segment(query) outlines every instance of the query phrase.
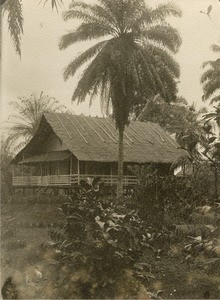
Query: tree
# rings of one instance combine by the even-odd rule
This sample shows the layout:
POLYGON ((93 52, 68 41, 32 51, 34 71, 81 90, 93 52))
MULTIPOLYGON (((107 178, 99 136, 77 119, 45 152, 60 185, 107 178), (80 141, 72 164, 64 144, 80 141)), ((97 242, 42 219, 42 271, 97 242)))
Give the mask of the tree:
POLYGON ((192 116, 194 113, 193 107, 188 105, 187 101, 181 97, 177 97, 173 102, 167 103, 161 96, 156 96, 149 100, 145 106, 139 114, 138 112, 137 120, 157 123, 164 129, 171 134, 178 134, 190 126, 191 126, 192 116))
POLYGON ((36 132, 37 131, 42 114, 48 112, 58 112, 63 110, 64 106, 60 105, 54 98, 47 95, 45 95, 41 92, 40 96, 32 95, 28 97, 19 98, 19 101, 14 101, 10 103, 13 107, 16 113, 16 114, 9 117, 13 125, 9 131, 9 140, 12 145, 16 145, 16 148, 20 149, 24 145, 29 142, 36 132))
POLYGON ((74 43, 96 39, 106 39, 98 42, 93 46, 76 57, 66 68, 64 72, 64 79, 67 80, 70 76, 74 76, 76 72, 81 66, 85 66, 83 73, 72 96, 73 101, 78 100, 78 103, 83 102, 88 94, 90 98, 90 104, 94 97, 99 95, 101 99, 101 103, 107 111, 111 110, 119 133, 118 162, 118 182, 117 195, 119 199, 123 193, 123 187, 122 183, 123 175, 123 135, 125 126, 129 124, 129 115, 136 104, 138 99, 145 99, 158 93, 162 95, 166 101, 173 98, 173 96, 176 92, 176 83, 175 79, 179 77, 179 67, 173 58, 171 54, 177 52, 181 43, 181 39, 177 30, 165 21, 166 17, 172 15, 177 17, 181 16, 181 11, 175 6, 171 4, 160 4, 154 9, 147 7, 144 0, 135 1, 133 0, 98 0, 98 4, 92 5, 81 2, 73 2, 64 15, 64 20, 74 19, 78 19, 83 22, 75 30, 64 35, 60 42, 60 49, 65 49, 74 43))
MULTIPOLYGON (((21 56, 21 40, 23 33, 23 25, 24 21, 22 11, 22 0, 7 0, 5 1, 1 1, 1 19, 2 17, 2 13, 4 16, 5 12, 7 14, 8 24, 9 29, 15 48, 16 52, 21 56)), ((49 1, 51 2, 52 9, 56 8, 57 12, 58 11, 58 7, 63 1, 61 0, 44 0, 44 5, 49 1)), ((3 25, 1 24, 0 24, 1 27, 3 25)))
POLYGON ((208 121, 206 122, 208 122, 213 119, 215 121, 219 128, 220 130, 220 104, 219 102, 218 106, 214 106, 215 110, 214 112, 211 112, 204 115, 204 119, 208 121))
MULTIPOLYGON (((201 78, 201 82, 203 86, 204 95, 203 96, 203 100, 210 100, 210 104, 217 103, 215 102, 220 103, 220 96, 219 92, 220 86, 220 58, 215 59, 217 60, 208 61, 203 64, 203 68, 209 66, 209 67, 203 74, 201 78), (211 100, 210 98, 216 93, 216 94, 211 100)), ((215 52, 220 54, 220 46, 216 44, 215 44, 211 46, 211 49, 215 52)))

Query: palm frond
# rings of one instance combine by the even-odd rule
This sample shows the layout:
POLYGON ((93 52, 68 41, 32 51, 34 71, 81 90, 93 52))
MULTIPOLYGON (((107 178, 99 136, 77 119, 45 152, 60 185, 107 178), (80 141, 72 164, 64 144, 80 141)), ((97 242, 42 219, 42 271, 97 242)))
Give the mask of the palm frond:
POLYGON ((97 21, 98 23, 107 24, 112 27, 112 24, 116 25, 114 18, 101 6, 99 5, 92 5, 85 3, 77 1, 75 1, 70 4, 69 11, 67 11, 64 15, 64 20, 66 20, 71 18, 75 18, 80 19, 86 22, 92 22, 97 21))
POLYGON ((103 41, 96 44, 78 56, 65 68, 64 75, 64 79, 67 80, 70 76, 74 76, 76 72, 82 65, 88 61, 94 56, 106 45, 107 41, 103 41))
POLYGON ((21 57, 21 42, 23 31, 23 23, 22 4, 21 0, 9 0, 4 4, 3 8, 3 12, 7 12, 8 24, 9 29, 14 45, 16 51, 21 57))
POLYGON ((215 78, 216 76, 217 74, 218 76, 218 72, 212 69, 209 69, 205 71, 201 77, 201 83, 206 83, 204 82, 209 81, 215 78))
POLYGON ((63 15, 64 20, 67 21, 71 19, 77 19, 87 22, 96 22, 100 20, 96 17, 92 15, 87 13, 84 11, 69 9, 71 10, 66 11, 63 15))
POLYGON ((212 67, 214 69, 218 69, 219 71, 220 67, 220 59, 216 59, 218 60, 211 61, 207 61, 202 64, 202 68, 204 68, 208 65, 212 67))
POLYGON ((210 100, 210 104, 219 103, 220 103, 220 95, 214 97, 210 100))
POLYGON ((214 79, 210 81, 209 81, 203 85, 204 95, 204 100, 206 100, 211 96, 212 96, 214 92, 216 92, 219 88, 220 90, 220 78, 216 78, 214 79))
POLYGON ((220 53, 220 46, 215 44, 214 43, 211 47, 212 51, 215 52, 220 53))
POLYGON ((152 12, 152 18, 154 19, 163 21, 166 18, 170 16, 179 17, 183 16, 182 15, 182 12, 178 6, 174 4, 170 3, 166 3, 168 4, 159 4, 152 12))
POLYGON ((113 23, 118 25, 120 21, 118 20, 119 14, 118 16, 119 10, 119 8, 118 10, 121 1, 115 0, 110 1, 108 0, 98 0, 101 5, 107 13, 113 20, 113 23))
POLYGON ((105 73, 105 71, 108 67, 109 63, 109 59, 107 56, 108 50, 106 45, 99 53, 86 69, 85 69, 81 78, 79 81, 72 97, 72 101, 78 100, 78 103, 83 102, 88 94, 90 95, 95 88, 96 88, 97 84, 101 82, 103 74, 105 73))
POLYGON ((141 31, 141 36, 147 39, 147 40, 151 40, 163 45, 165 47, 171 51, 175 53, 178 51, 182 41, 180 36, 177 30, 171 26, 169 25, 163 25, 159 24, 141 31))
POLYGON ((44 5, 45 6, 47 2, 51 1, 49 2, 51 2, 52 11, 54 8, 57 10, 58 13, 59 7, 64 4, 63 0, 45 0, 40 0, 40 3, 44 2, 43 6, 44 5))
POLYGON ((77 42, 83 41, 100 38, 111 34, 111 30, 108 26, 104 26, 94 22, 92 23, 84 23, 75 31, 74 31, 62 36, 59 46, 60 49, 65 49, 71 45, 77 42))
POLYGON ((38 129, 39 123, 43 113, 54 111, 59 111, 63 109, 63 106, 58 103, 55 98, 45 95, 41 91, 40 97, 34 94, 29 97, 23 97, 18 99, 18 101, 14 101, 10 103, 13 107, 15 114, 9 117, 13 123, 9 131, 9 139, 12 144, 16 144, 19 140, 27 142, 31 139, 38 129))
POLYGON ((174 59, 170 53, 164 49, 158 46, 148 43, 141 41, 140 42, 141 46, 142 44, 142 48, 146 53, 146 54, 150 56, 153 62, 156 59, 158 66, 161 66, 163 64, 167 66, 169 70, 174 74, 172 75, 176 78, 179 78, 180 74, 180 69, 179 65, 174 59))

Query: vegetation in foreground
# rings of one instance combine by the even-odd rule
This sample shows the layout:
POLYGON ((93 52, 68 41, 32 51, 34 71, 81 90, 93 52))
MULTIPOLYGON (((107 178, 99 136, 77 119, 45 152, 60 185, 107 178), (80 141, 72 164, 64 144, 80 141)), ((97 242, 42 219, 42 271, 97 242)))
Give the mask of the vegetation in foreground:
POLYGON ((73 192, 69 197, 56 197, 47 195, 23 197, 12 199, 10 203, 3 204, 3 252, 2 261, 4 279, 11 275, 13 279, 21 298, 47 299, 106 298, 125 298, 148 299, 161 297, 170 299, 185 298, 220 298, 220 280, 219 273, 220 261, 219 204, 215 202, 212 191, 204 194, 205 185, 200 185, 201 189, 195 189, 197 177, 192 180, 179 179, 175 177, 163 179, 154 175, 144 179, 139 187, 125 197, 123 202, 115 202, 115 197, 103 195, 101 191, 97 192, 97 187, 80 188, 77 192, 73 192))

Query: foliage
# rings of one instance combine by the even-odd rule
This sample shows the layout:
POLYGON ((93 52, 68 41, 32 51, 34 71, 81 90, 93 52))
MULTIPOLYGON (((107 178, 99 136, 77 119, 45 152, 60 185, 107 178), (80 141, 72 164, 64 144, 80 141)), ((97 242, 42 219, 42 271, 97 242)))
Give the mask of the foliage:
POLYGON ((157 96, 149 100, 149 101, 142 110, 138 115, 138 120, 142 121, 153 122, 157 123, 163 128, 171 134, 175 134, 177 137, 187 131, 189 132, 193 132, 201 130, 202 125, 199 119, 201 113, 204 113, 204 109, 197 111, 193 105, 188 105, 186 100, 182 97, 178 97, 171 103, 167 103, 161 96, 157 96))
POLYGON ((204 115, 204 121, 205 119, 207 123, 208 122, 212 120, 214 120, 218 126, 220 130, 220 104, 219 102, 218 106, 214 106, 215 110, 214 112, 211 112, 204 115))
MULTIPOLYGON (((143 259, 143 251, 147 243, 145 235, 146 229, 144 224, 138 215, 136 210, 131 210, 125 203, 115 204, 114 200, 110 198, 98 198, 98 193, 92 189, 88 190, 81 188, 77 192, 73 192, 71 197, 61 207, 66 220, 66 224, 64 228, 64 236, 59 242, 55 241, 55 246, 60 256, 59 260, 62 265, 66 265, 76 274, 76 278, 74 282, 77 286, 81 293, 80 297, 85 298, 116 298, 118 291, 117 286, 119 281, 129 272, 135 280, 136 278, 146 284, 154 278, 150 271, 150 265, 147 259, 143 259)), ((130 297, 135 297, 131 293, 130 297)), ((66 299, 70 296, 66 294, 66 299)))
MULTIPOLYGON (((9 30, 13 41, 16 52, 21 56, 21 41, 23 33, 23 24, 24 22, 22 8, 22 0, 7 0, 2 2, 0 10, 0 12, 4 14, 6 13, 7 14, 9 30)), ((58 6, 64 2, 61 0, 51 0, 51 5, 53 10, 55 7, 58 12, 58 6)), ((44 0, 44 5, 49 1, 49 0, 44 0)), ((39 1, 42 2, 43 0, 39 1)))
POLYGON ((58 13, 59 5, 60 7, 62 3, 63 5, 63 0, 45 0, 41 0, 40 3, 44 2, 44 5, 49 1, 51 2, 52 11, 54 8, 57 10, 58 13))
POLYGON ((176 136, 176 138, 181 147, 187 150, 187 154, 179 159, 174 165, 177 166, 181 166, 183 170, 183 173, 185 173, 186 168, 191 168, 193 171, 202 169, 200 167, 205 167, 209 173, 214 173, 215 191, 216 198, 218 198, 218 178, 220 158, 220 154, 219 141, 217 140, 217 136, 213 133, 213 128, 209 121, 213 118, 218 119, 218 111, 215 113, 207 113, 203 115, 203 119, 199 118, 200 112, 195 112, 193 106, 190 115, 188 127, 183 128, 176 136), (204 123, 204 119, 208 120, 204 123))
POLYGON ((141 167, 137 165, 129 168, 138 177, 139 185, 135 188, 132 196, 130 205, 133 205, 139 212, 139 216, 145 221, 147 226, 151 226, 160 230, 172 227, 175 223, 179 224, 187 220, 193 208, 199 205, 206 204, 208 198, 212 198, 213 192, 209 192, 210 183, 207 179, 207 174, 210 178, 210 174, 204 173, 207 169, 207 165, 202 169, 200 165, 196 166, 192 175, 187 177, 180 177, 172 175, 160 176, 157 170, 152 166, 145 166, 141 167))
MULTIPOLYGON (((194 217, 197 213, 197 223, 201 221, 205 229, 202 234, 198 235, 188 235, 183 250, 183 254, 185 255, 185 259, 190 263, 194 262, 199 268, 204 270, 204 273, 214 274, 216 269, 218 271, 220 264, 220 244, 219 239, 220 235, 219 226, 219 203, 213 203, 215 204, 197 207, 194 211, 194 217)), ((214 281, 211 286, 215 285, 214 281)))
POLYGON ((58 112, 63 111, 65 107, 61 105, 52 96, 44 95, 42 91, 39 97, 34 94, 28 97, 19 98, 19 101, 14 101, 10 103, 13 107, 15 112, 15 115, 10 116, 11 121, 13 125, 12 126, 9 131, 9 140, 11 144, 16 146, 19 149, 27 143, 29 142, 36 132, 38 128, 40 120, 43 114, 49 112, 58 112))
MULTIPOLYGON (((150 265, 151 271, 149 275, 154 275, 156 279, 145 283, 150 291, 154 291, 155 295, 147 293, 137 294, 138 290, 143 292, 143 287, 140 282, 141 278, 136 279, 131 269, 127 269, 121 277, 114 277, 117 281, 112 287, 117 299, 141 299, 158 298, 159 290, 163 290, 162 298, 171 299, 202 299, 209 293, 211 298, 217 299, 219 295, 219 265, 220 261, 216 255, 220 249, 214 245, 219 238, 219 232, 216 228, 219 224, 219 207, 210 205, 203 200, 200 207, 190 210, 189 217, 179 220, 176 232, 171 228, 164 233, 165 229, 161 231, 156 230, 155 227, 140 229, 146 244, 143 248, 143 257, 142 261, 150 265), (202 250, 197 252, 193 249, 188 251, 183 247, 193 243, 195 238, 202 235, 204 241, 214 242, 212 248, 216 250, 208 252, 202 250), (198 225, 206 229, 207 235, 203 236, 197 229, 198 225), (186 230, 189 226, 192 230, 186 230)), ((58 207, 67 200, 63 196, 58 204, 58 198, 51 195, 43 196, 47 203, 38 200, 38 195, 26 196, 24 208, 23 196, 17 197, 9 204, 2 208, 2 233, 6 233, 11 227, 15 228, 15 236, 11 240, 27 240, 27 247, 23 249, 7 250, 10 240, 7 233, 7 239, 2 235, 2 257, 3 283, 8 276, 12 276, 20 296, 25 299, 77 299, 84 298, 89 285, 93 281, 89 275, 91 271, 86 268, 77 272, 79 267, 68 267, 68 261, 61 263, 62 255, 58 247, 61 243, 56 241, 65 240, 65 236, 59 237, 52 242, 47 234, 47 228, 26 228, 18 225, 20 222, 39 223, 43 221, 45 227, 47 227, 48 219, 55 213, 50 222, 54 223, 60 220, 67 221, 58 207), (6 220, 11 220, 9 227, 5 225, 6 220), (34 206, 34 201, 28 202, 32 197, 37 201, 34 206)), ((89 199, 96 197, 96 202, 92 201, 90 208, 98 210, 97 206, 100 202, 105 210, 107 206, 114 207, 109 203, 114 201, 110 198, 102 199, 96 187, 90 189, 89 199)), ((127 212, 132 210, 130 203, 134 202, 133 197, 124 199, 127 212)), ((201 184, 197 184, 197 189, 204 184, 200 180, 201 184)), ((172 217, 171 220, 174 224, 177 219, 172 217)), ((105 298, 110 294, 109 289, 106 293, 105 298)), ((69 198, 68 204, 74 204, 69 198)), ((51 232, 55 228, 48 228, 51 232)), ((177 206, 176 216, 179 211, 177 206)), ((169 210, 165 213, 169 215, 169 210)), ((90 217, 87 222, 90 223, 90 217)))
POLYGON ((16 52, 21 56, 21 39, 23 32, 23 22, 22 5, 22 1, 20 0, 7 0, 1 8, 3 12, 3 13, 7 13, 8 17, 8 25, 9 29, 15 48, 16 52))
MULTIPOLYGON (((203 74, 201 78, 201 82, 203 86, 204 95, 203 96, 203 100, 210 100, 211 105, 212 104, 217 102, 218 104, 220 101, 220 95, 218 95, 218 92, 220 88, 220 58, 215 59, 217 60, 208 61, 203 64, 203 68, 209 66, 209 67, 203 74), (214 95, 212 94, 217 94, 211 100, 210 98, 214 95)), ((220 52, 220 46, 218 45, 212 45, 211 49, 215 52, 219 54, 220 52)))
POLYGON ((219 178, 218 180, 220 168, 220 143, 217 139, 217 137, 213 134, 212 130, 212 126, 209 124, 205 124, 202 128, 201 134, 195 133, 189 134, 182 137, 182 141, 185 142, 188 147, 189 154, 188 157, 188 166, 191 162, 198 170, 201 166, 205 166, 208 171, 214 174, 215 192, 215 196, 218 200, 219 192, 219 178))

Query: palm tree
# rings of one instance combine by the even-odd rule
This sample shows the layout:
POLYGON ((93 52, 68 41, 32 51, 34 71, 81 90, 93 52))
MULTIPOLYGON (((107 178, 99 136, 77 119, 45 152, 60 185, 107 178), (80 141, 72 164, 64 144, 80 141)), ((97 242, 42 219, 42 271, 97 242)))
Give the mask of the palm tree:
MULTIPOLYGON (((203 68, 209 66, 209 67, 203 74, 201 78, 201 82, 203 86, 204 93, 203 98, 203 100, 210 100, 211 105, 212 104, 218 102, 220 103, 220 94, 218 94, 211 99, 210 99, 213 95, 215 93, 219 91, 220 87, 220 58, 217 59, 212 61, 208 61, 203 64, 203 68)), ((216 44, 215 44, 211 46, 212 51, 220 54, 220 46, 216 44)))
MULTIPOLYGON (((21 41, 23 33, 23 25, 24 21, 22 11, 22 0, 4 0, 6 1, 1 1, 1 6, 0 10, 1 16, 2 19, 2 15, 7 14, 8 24, 9 29, 15 48, 16 52, 21 56, 21 41)), ((57 12, 58 10, 58 6, 63 3, 63 0, 48 0, 44 0, 44 5, 49 1, 51 2, 52 9, 56 8, 57 12)), ((0 23, 2 21, 0 18, 0 23)), ((2 25, 1 23, 0 25, 1 27, 2 25)))
POLYGON ((27 144, 37 131, 42 114, 48 112, 58 112, 62 111, 65 107, 61 105, 52 97, 45 95, 41 92, 40 96, 32 95, 28 97, 19 98, 19 101, 14 101, 10 103, 13 107, 15 111, 15 115, 12 115, 8 118, 11 120, 12 126, 9 131, 9 141, 11 145, 15 145, 17 150, 21 148, 26 144, 27 144))
POLYGON ((72 96, 72 100, 78 100, 79 103, 85 100, 88 94, 91 102, 95 96, 100 96, 102 105, 108 111, 112 109, 112 114, 119 132, 118 171, 118 183, 117 194, 118 198, 122 196, 123 188, 122 182, 123 176, 123 135, 125 126, 129 124, 129 115, 138 99, 142 99, 147 96, 150 97, 158 93, 162 95, 166 101, 173 98, 173 96, 176 92, 176 83, 175 79, 179 77, 179 67, 173 58, 171 54, 177 52, 181 43, 181 39, 177 30, 165 21, 166 16, 181 16, 181 12, 178 7, 171 4, 160 4, 154 9, 147 7, 144 0, 98 0, 98 4, 91 5, 81 1, 70 4, 69 10, 64 13, 64 21, 71 19, 78 19, 82 21, 76 30, 63 35, 60 42, 60 49, 65 49, 74 43, 96 39, 105 39, 98 42, 93 46, 79 55, 65 68, 64 75, 65 80, 74 75, 81 66, 85 66, 83 73, 72 96))

